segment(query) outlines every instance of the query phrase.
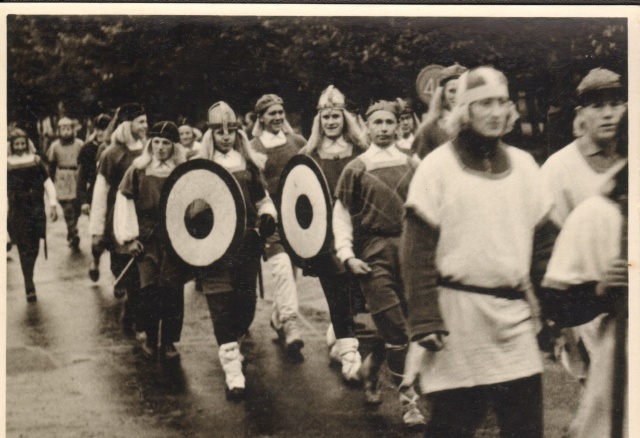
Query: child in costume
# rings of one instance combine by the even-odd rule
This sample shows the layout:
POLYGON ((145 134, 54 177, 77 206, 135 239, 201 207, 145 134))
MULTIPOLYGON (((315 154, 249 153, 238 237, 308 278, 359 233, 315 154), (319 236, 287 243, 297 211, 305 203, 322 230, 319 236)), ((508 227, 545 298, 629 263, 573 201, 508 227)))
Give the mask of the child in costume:
POLYGON ((174 168, 185 160, 180 147, 178 129, 172 122, 158 122, 151 128, 149 140, 142 154, 136 158, 125 174, 119 187, 114 210, 114 234, 118 243, 127 247, 132 257, 136 258, 140 280, 139 303, 139 328, 146 332, 146 339, 142 345, 142 351, 150 359, 156 355, 159 341, 161 342, 160 357, 167 360, 177 359, 180 355, 173 344, 179 341, 182 328, 184 308, 184 294, 183 287, 188 275, 176 259, 169 254, 157 228, 159 224, 159 202, 163 185, 174 168))
MULTIPOLYGON (((268 94, 262 96, 257 102, 254 109, 258 119, 253 127, 251 145, 253 149, 267 157, 263 172, 268 193, 277 205, 277 191, 280 176, 284 167, 290 159, 297 154, 306 143, 304 138, 294 133, 292 128, 285 118, 284 103, 280 97, 274 94, 268 94)), ((298 294, 293 269, 290 258, 283 248, 278 231, 267 240, 265 248, 268 265, 276 284, 274 292, 274 310, 271 317, 271 325, 284 344, 286 353, 292 358, 299 359, 300 350, 304 345, 301 335, 298 322, 298 294)))
POLYGON ((241 188, 244 196, 246 212, 246 227, 243 240, 240 247, 235 253, 225 255, 222 261, 215 266, 200 273, 201 282, 212 319, 215 337, 219 347, 218 354, 225 376, 227 396, 232 399, 242 398, 245 391, 245 377, 242 372, 241 342, 247 333, 255 315, 256 303, 256 282, 260 266, 260 257, 262 253, 262 242, 274 233, 277 215, 275 207, 266 190, 261 173, 266 161, 266 156, 253 150, 231 107, 224 102, 217 102, 208 111, 208 129, 202 138, 202 149, 196 157, 213 161, 226 169, 235 177, 241 188))
MULTIPOLYGON (((412 159, 398 150, 394 144, 399 115, 399 110, 396 102, 379 101, 369 107, 366 113, 371 144, 367 150, 349 163, 343 170, 336 187, 336 199, 333 215, 333 228, 337 256, 359 280, 362 291, 376 326, 385 343, 387 364, 392 375, 394 384, 398 385, 403 412, 403 422, 409 426, 424 426, 425 420, 417 405, 419 397, 411 385, 401 386, 409 340, 406 322, 406 307, 398 257, 402 222, 402 209, 416 165, 412 159)), ((369 403, 379 402, 377 373, 385 356, 369 355, 362 367, 367 399, 369 403)))

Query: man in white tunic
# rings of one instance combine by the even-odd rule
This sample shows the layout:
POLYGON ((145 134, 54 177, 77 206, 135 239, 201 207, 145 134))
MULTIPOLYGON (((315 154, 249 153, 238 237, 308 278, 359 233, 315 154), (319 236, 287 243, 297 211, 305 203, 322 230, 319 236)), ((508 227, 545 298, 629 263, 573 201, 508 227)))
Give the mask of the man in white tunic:
POLYGON ((480 67, 463 74, 458 81, 457 100, 447 124, 452 140, 427 155, 418 168, 410 187, 407 199, 401 250, 402 274, 408 301, 411 340, 427 348, 419 367, 422 391, 430 395, 433 411, 425 436, 444 437, 472 437, 484 418, 488 403, 493 405, 503 437, 542 437, 542 361, 538 348, 531 309, 525 297, 526 290, 541 281, 557 230, 548 219, 551 202, 540 179, 539 168, 529 154, 501 142, 501 137, 510 131, 518 116, 509 98, 507 80, 501 72, 488 67, 480 67))
MULTIPOLYGON (((618 141, 618 129, 627 109, 626 97, 622 85, 620 75, 602 68, 597 68, 590 71, 580 83, 576 91, 578 102, 574 124, 574 132, 576 140, 549 157, 542 167, 542 173, 553 196, 553 205, 551 217, 558 227, 562 227, 568 215, 582 202, 589 197, 600 194, 601 187, 627 163, 625 145, 618 141)), ((564 337, 559 348, 561 360, 569 372, 582 381, 586 378, 592 338, 597 337, 599 318, 583 326, 563 331, 564 337)))

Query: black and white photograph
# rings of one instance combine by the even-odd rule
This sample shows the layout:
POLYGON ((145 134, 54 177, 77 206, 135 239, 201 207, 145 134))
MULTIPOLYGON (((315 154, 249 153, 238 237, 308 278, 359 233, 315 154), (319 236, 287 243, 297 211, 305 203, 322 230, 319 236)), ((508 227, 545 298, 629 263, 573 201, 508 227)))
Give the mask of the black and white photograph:
POLYGON ((0 133, 7 138, 0 216, 5 221, 5 299, 0 306, 0 329, 4 434, 8 437, 237 437, 618 438, 640 436, 640 425, 631 413, 640 406, 637 350, 639 339, 640 130, 638 125, 640 10, 637 6, 553 6, 177 4, 1 4, 0 133))

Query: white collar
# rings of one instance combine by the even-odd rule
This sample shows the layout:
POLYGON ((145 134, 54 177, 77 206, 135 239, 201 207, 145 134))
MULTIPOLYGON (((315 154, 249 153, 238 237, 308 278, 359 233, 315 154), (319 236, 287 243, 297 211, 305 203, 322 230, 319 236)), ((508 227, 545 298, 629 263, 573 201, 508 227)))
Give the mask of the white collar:
POLYGON ((406 138, 401 138, 396 141, 396 146, 401 149, 407 150, 410 149, 413 142, 415 138, 413 133, 412 133, 406 138))
POLYGON ((260 140, 265 147, 266 148, 273 148, 282 145, 286 143, 286 138, 284 133, 281 129, 276 135, 266 130, 259 136, 260 140))
POLYGON ((351 145, 345 140, 343 136, 341 136, 334 140, 327 137, 324 138, 320 146, 320 150, 321 150, 327 153, 338 153, 347 150, 351 145))
POLYGON ((9 154, 7 158, 7 160, 8 164, 15 165, 27 164, 28 163, 35 162, 35 154, 29 153, 24 153, 24 154, 20 156, 13 154, 9 154))
POLYGON ((237 150, 231 149, 228 153, 224 154, 217 150, 214 150, 213 161, 227 169, 231 169, 241 167, 244 161, 243 157, 237 150))
POLYGON ((372 142, 366 152, 370 156, 382 155, 386 155, 390 157, 401 157, 405 154, 403 154, 398 149, 395 144, 389 146, 384 148, 382 148, 372 142))

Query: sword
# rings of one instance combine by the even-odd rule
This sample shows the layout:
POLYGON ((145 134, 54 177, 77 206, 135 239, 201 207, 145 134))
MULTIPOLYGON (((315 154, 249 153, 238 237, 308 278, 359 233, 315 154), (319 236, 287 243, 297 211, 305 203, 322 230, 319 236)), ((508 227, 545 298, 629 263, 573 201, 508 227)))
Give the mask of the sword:
MULTIPOLYGON (((266 239, 259 233, 259 229, 257 227, 255 230, 259 236, 259 243, 262 255, 262 260, 266 262, 268 259, 267 255, 265 251, 266 239)), ((263 278, 262 265, 260 262, 258 273, 258 278, 260 298, 264 300, 264 285, 263 278)))
POLYGON ((127 272, 135 260, 134 256, 133 258, 132 256, 130 260, 128 263, 120 274, 114 281, 114 286, 118 284, 127 272))

